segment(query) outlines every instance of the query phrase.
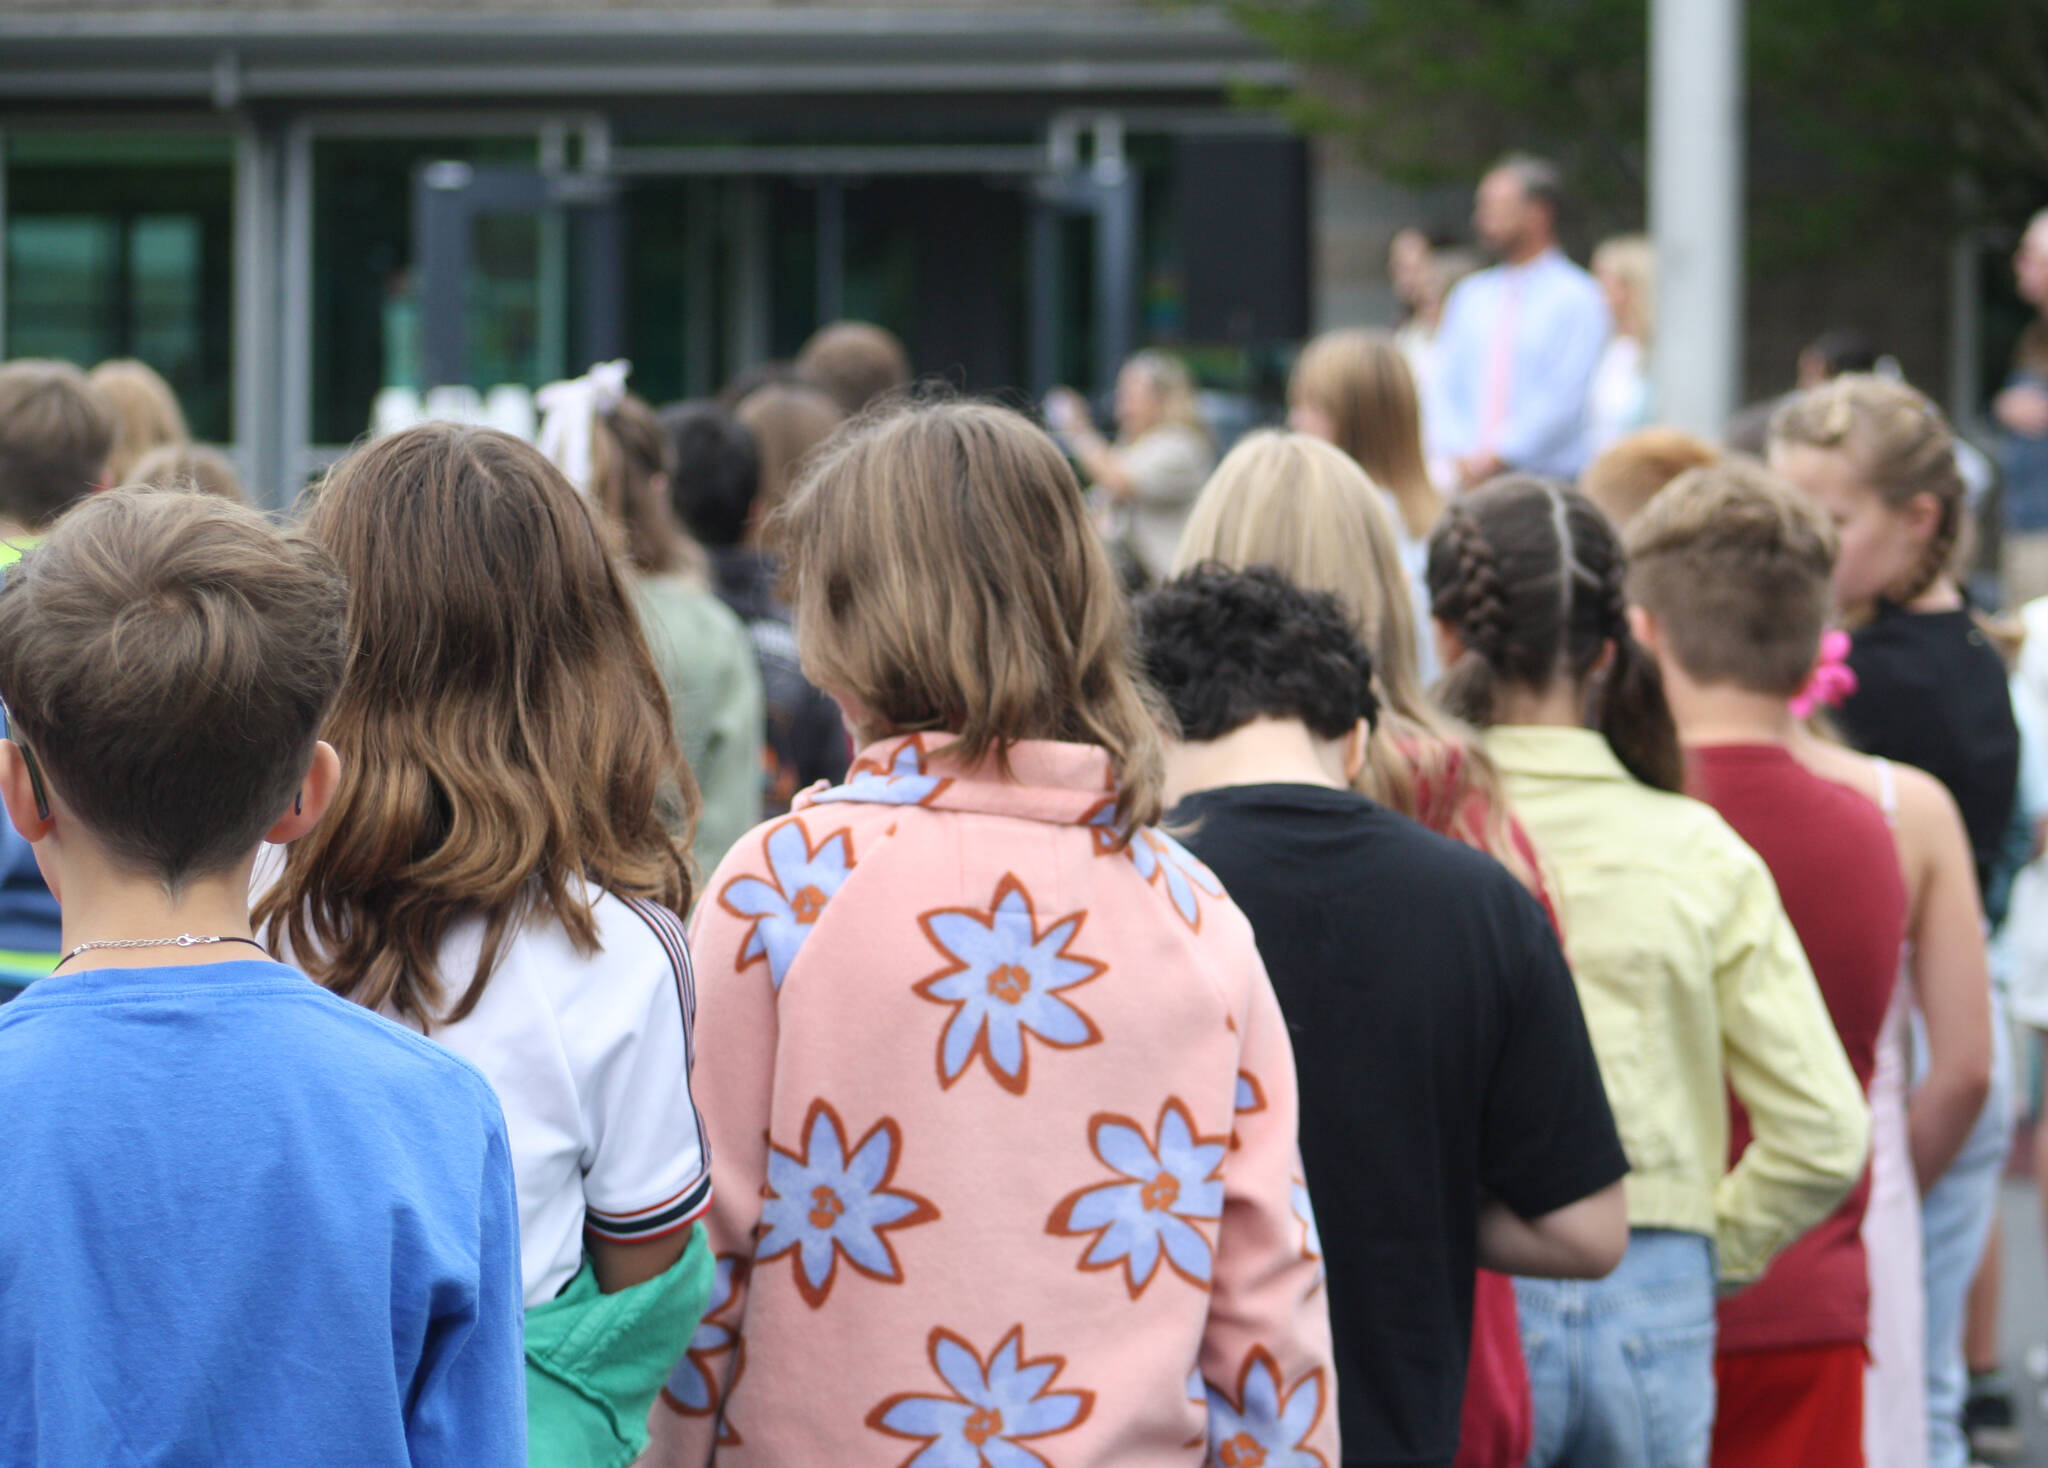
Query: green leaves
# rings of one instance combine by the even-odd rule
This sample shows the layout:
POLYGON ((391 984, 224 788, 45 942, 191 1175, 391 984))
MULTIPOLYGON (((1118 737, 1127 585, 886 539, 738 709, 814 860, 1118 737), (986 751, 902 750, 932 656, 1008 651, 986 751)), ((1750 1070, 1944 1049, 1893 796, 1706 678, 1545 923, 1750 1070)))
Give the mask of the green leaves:
MULTIPOLYGON (((1945 229, 1986 217, 2012 218, 2048 199, 2048 0, 1752 0, 1747 8, 1752 214, 1760 250, 1798 255, 1840 247, 1870 229, 1907 223, 1945 229)), ((1245 99, 1282 108, 1303 128, 1346 138, 1363 161, 1396 181, 1415 184, 1471 179, 1509 147, 1543 151, 1563 165, 1597 230, 1640 224, 1644 210, 1649 0, 1233 0, 1229 10, 1250 33, 1302 68, 1303 84, 1290 93, 1245 99)))

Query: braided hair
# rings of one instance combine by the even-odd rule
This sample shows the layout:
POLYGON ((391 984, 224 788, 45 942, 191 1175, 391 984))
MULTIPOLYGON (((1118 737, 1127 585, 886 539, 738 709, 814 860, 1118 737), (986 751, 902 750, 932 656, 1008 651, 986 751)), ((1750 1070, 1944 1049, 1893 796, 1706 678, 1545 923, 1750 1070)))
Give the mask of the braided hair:
POLYGON ((1626 616, 1625 561, 1618 539, 1603 515, 1584 497, 1549 480, 1508 475, 1451 505, 1430 543, 1427 577, 1433 615, 1458 635, 1465 651, 1447 670, 1437 692, 1447 711, 1483 727, 1496 723, 1501 689, 1547 690, 1563 677, 1584 693, 1586 725, 1603 733, 1626 768, 1647 785, 1674 791, 1682 784, 1682 757, 1655 663, 1630 634, 1626 616))

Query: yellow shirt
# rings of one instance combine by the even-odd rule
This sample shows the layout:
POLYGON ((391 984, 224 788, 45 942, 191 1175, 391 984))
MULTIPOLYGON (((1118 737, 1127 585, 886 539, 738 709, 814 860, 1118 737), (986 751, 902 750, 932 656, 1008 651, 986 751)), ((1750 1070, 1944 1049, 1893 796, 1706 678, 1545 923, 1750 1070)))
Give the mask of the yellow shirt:
POLYGON ((1715 1239, 1722 1279, 1736 1284, 1757 1278, 1773 1256, 1833 1210, 1864 1170, 1869 1144, 1869 1111, 1766 865, 1707 805, 1633 780, 1597 731, 1520 725, 1489 730, 1485 745, 1501 770, 1510 804, 1536 845, 1550 880, 1596 1056, 1632 1171, 1625 1184, 1631 1226, 1699 1232, 1715 1239), (1750 1114, 1755 1137, 1731 1171, 1728 1162, 1730 1087, 1750 1114))

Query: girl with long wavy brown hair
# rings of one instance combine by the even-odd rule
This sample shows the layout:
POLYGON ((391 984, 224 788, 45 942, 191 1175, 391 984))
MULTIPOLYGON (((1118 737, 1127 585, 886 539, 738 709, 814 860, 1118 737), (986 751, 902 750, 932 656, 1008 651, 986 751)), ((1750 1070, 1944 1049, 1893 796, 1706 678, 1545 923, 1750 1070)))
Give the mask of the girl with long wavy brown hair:
MULTIPOLYGON (((688 1088, 692 981, 681 921, 693 894, 684 845, 670 833, 693 820, 697 796, 620 567, 597 512, 535 448, 490 430, 434 423, 374 442, 339 462, 316 491, 306 526, 347 574, 349 665, 324 735, 342 754, 344 773, 333 806, 305 849, 291 849, 255 914, 273 943, 329 989, 418 1029, 473 1062, 493 1084, 505 1112, 520 1212, 528 1350, 593 1312, 615 1307, 663 1325, 651 1358, 601 1362, 613 1400, 607 1421, 639 1424, 675 1357, 659 1341, 687 1341, 711 1282, 708 1255, 685 1247, 709 1199, 708 1152, 688 1088), (604 1302, 639 1283, 630 1303, 604 1302)), ((589 1399, 529 1370, 529 1417, 535 1449, 590 1426, 589 1399)))

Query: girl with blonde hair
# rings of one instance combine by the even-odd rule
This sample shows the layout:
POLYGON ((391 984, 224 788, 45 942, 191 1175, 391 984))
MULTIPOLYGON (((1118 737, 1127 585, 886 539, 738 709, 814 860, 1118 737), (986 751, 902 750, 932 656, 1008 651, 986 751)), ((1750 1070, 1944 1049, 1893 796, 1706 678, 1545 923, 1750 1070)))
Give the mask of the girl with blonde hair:
POLYGON ((340 461, 316 490, 306 527, 346 574, 349 665, 323 735, 342 755, 340 788, 307 846, 290 848, 254 915, 274 947, 331 990, 421 1031, 474 1064, 494 1086, 505 1114, 520 1219, 531 1456, 534 1462, 628 1461, 643 1443, 645 1415, 704 1309, 713 1267, 692 1226, 710 1201, 709 1154, 690 1092, 692 977, 682 922, 694 890, 685 848, 696 795, 608 528, 590 501, 533 447, 490 429, 430 423, 375 441, 340 461))
POLYGON ((1593 453, 1599 453, 1633 431, 1647 426, 1653 419, 1652 387, 1649 374, 1656 287, 1654 246, 1645 235, 1612 236, 1595 250, 1590 267, 1605 297, 1614 328, 1598 362, 1589 391, 1588 412, 1593 453))
MULTIPOLYGON (((1359 463, 1393 508, 1398 554, 1413 597, 1421 600, 1428 538, 1446 503, 1433 483, 1424 456, 1419 390, 1406 358, 1394 337, 1379 331, 1356 329, 1328 332, 1311 341, 1297 361, 1289 383, 1289 426, 1335 445, 1359 463)), ((1425 682, 1433 680, 1436 670, 1433 642, 1425 637, 1416 644, 1425 682)))
POLYGON ((1164 797, 1160 712, 1137 676, 1128 610, 1073 473, 1052 441, 1016 414, 985 404, 936 404, 861 422, 833 440, 770 529, 786 552, 805 671, 838 701, 863 748, 845 785, 797 797, 793 812, 742 841, 715 875, 693 931, 704 974, 698 1079, 713 1131, 719 1290, 705 1329, 665 1393, 651 1461, 672 1466, 872 1462, 1338 1462, 1329 1323, 1295 1138, 1298 1098, 1285 1025, 1246 922, 1207 871, 1154 826, 1164 797))
MULTIPOLYGON (((1904 382, 1851 372, 1799 394, 1773 415, 1769 436, 1770 467, 1814 499, 1835 523, 1840 545, 1831 583, 1836 615, 1851 631, 1847 665, 1855 676, 1854 690, 1836 711, 1835 722, 1850 744, 1863 753, 1923 770, 1948 787, 1966 826, 1983 903, 1994 924, 2002 919, 2002 848, 2017 796, 2020 744, 2005 667, 1968 604, 1951 566, 1965 527, 1966 495, 1950 427, 1934 403, 1904 382)), ((1992 1091, 1962 1152, 1923 1192, 1922 1219, 1926 1316, 1928 1461, 1932 1468, 1960 1468, 1969 1455, 1961 1421, 1968 1384, 1962 1344, 1966 1299, 1994 1225, 1997 1183, 2010 1132, 2010 1058, 2004 1036, 2002 997, 1992 988, 1992 1091)))
POLYGON ((1416 652, 1416 611, 1391 518, 1371 480, 1346 454, 1308 433, 1261 430, 1243 437, 1219 466, 1197 502, 1175 558, 1175 574, 1212 559, 1232 566, 1273 565, 1299 586, 1337 595, 1371 653, 1382 712, 1359 783, 1360 791, 1440 832, 1497 857, 1541 895, 1534 852, 1515 827, 1490 764, 1471 732, 1441 712, 1424 693, 1416 652))
POLYGON ((114 409, 115 437, 108 464, 107 482, 116 486, 128 484, 138 462, 152 450, 166 445, 183 446, 192 441, 175 393, 161 375, 140 360, 128 358, 104 361, 90 371, 89 379, 114 409))

